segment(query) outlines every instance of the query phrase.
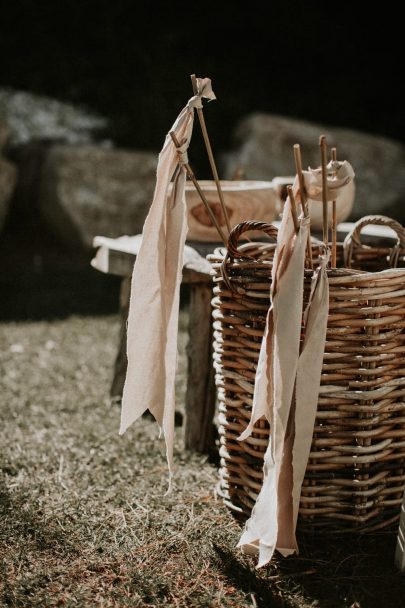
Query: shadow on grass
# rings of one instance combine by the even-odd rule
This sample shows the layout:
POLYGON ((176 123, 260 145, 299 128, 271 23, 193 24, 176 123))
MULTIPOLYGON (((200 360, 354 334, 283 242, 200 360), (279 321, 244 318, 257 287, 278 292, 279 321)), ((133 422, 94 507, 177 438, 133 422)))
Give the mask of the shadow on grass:
POLYGON ((308 577, 300 582, 307 596, 318 600, 322 606, 351 606, 365 608, 378 608, 382 606, 392 608, 401 608, 405 606, 405 578, 394 565, 394 558, 397 528, 391 528, 390 530, 377 533, 349 534, 344 535, 304 534, 299 535, 300 555, 280 562, 280 566, 285 574, 290 574, 294 578, 304 564, 314 570, 313 576, 308 577))
POLYGON ((48 605, 42 602, 36 603, 35 597, 39 590, 43 591, 52 581, 52 568, 63 565, 63 569, 79 555, 79 551, 70 537, 64 517, 56 518, 45 518, 41 511, 40 506, 33 501, 30 495, 18 492, 12 494, 3 486, 0 476, 0 606, 21 606, 48 605))
POLYGON ((394 556, 396 541, 396 531, 371 534, 337 536, 300 534, 298 540, 300 555, 284 558, 276 553, 270 565, 258 570, 255 569, 256 559, 240 558, 222 547, 214 547, 219 559, 218 566, 227 579, 247 593, 253 593, 258 606, 267 607, 292 606, 318 606, 325 608, 405 608, 405 574, 400 573, 394 565, 394 556))
POLYGON ((6 488, 0 486, 0 545, 5 551, 2 557, 6 557, 9 551, 18 550, 21 556, 31 548, 38 552, 45 551, 50 552, 66 558, 79 553, 73 542, 69 540, 69 535, 64 528, 62 522, 51 519, 45 519, 37 505, 32 501, 31 497, 22 493, 10 494, 6 488))
POLYGON ((54 580, 54 570, 64 572, 72 561, 80 554, 70 537, 69 533, 65 528, 66 522, 64 517, 60 518, 45 519, 39 506, 33 502, 30 496, 19 493, 10 495, 8 491, 2 486, 0 481, 0 605, 17 607, 40 606, 51 605, 48 599, 38 599, 38 595, 44 594, 54 580))
POLYGON ((235 552, 220 546, 214 544, 214 549, 218 558, 217 567, 230 583, 237 588, 243 591, 246 595, 253 594, 257 605, 264 608, 272 607, 273 608, 281 608, 286 605, 284 601, 273 592, 268 580, 260 578, 254 568, 241 562, 235 555, 235 552))

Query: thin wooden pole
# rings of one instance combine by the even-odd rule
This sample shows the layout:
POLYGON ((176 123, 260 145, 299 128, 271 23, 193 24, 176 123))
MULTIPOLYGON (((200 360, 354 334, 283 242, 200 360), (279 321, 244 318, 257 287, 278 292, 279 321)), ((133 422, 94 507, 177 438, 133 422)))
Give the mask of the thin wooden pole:
MULTIPOLYGON (((227 240, 206 198, 198 182, 192 169, 188 163, 183 163, 189 177, 197 191, 206 209, 210 216, 212 221, 218 232, 226 248, 227 246, 227 240)), ((173 142, 177 150, 180 146, 180 145, 174 132, 170 131, 170 135, 173 142)))
MULTIPOLYGON (((332 205, 332 244, 331 267, 336 269, 337 259, 337 204, 336 200, 333 200, 332 205)), ((331 151, 332 159, 333 163, 337 161, 337 150, 334 146, 331 151)))
POLYGON ((297 214, 296 204, 294 196, 292 187, 289 185, 287 187, 288 196, 290 200, 291 212, 292 217, 296 233, 298 233, 299 229, 299 226, 297 214))
POLYGON ((328 235, 328 217, 327 194, 327 154, 326 139, 325 135, 321 135, 319 139, 319 144, 321 152, 321 158, 322 180, 322 194, 323 216, 323 241, 327 247, 329 242, 328 235))
MULTIPOLYGON (((300 197, 302 211, 305 217, 309 218, 309 213, 305 185, 302 167, 302 162, 300 146, 299 144, 294 144, 294 154, 296 169, 297 174, 299 183, 300 197)), ((307 257, 309 268, 312 269, 313 267, 311 237, 310 229, 308 235, 307 248, 307 257)))
MULTIPOLYGON (((216 166, 208 133, 202 108, 197 108, 197 112, 203 136, 209 160, 212 172, 220 201, 221 206, 225 219, 228 231, 229 233, 231 230, 230 223, 228 214, 216 166)), ((191 79, 194 95, 198 94, 197 80, 195 74, 191 74, 191 79)))

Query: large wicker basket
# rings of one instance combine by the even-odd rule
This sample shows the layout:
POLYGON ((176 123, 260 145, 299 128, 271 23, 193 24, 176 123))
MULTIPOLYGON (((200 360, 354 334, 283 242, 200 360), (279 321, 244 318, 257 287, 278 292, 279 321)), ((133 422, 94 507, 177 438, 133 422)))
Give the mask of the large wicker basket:
MULTIPOLYGON (((400 260, 405 248, 405 232, 402 226, 388 218, 374 216, 361 219, 338 249, 341 264, 344 256, 346 268, 328 271, 330 294, 328 326, 317 414, 310 456, 302 489, 298 525, 300 529, 319 529, 331 531, 369 531, 389 526, 398 520, 405 482, 405 269, 381 269, 400 260), (396 246, 365 247, 360 242, 360 230, 369 222, 390 225, 399 234, 396 246), (374 268, 374 272, 349 269, 348 266, 374 268)), ((268 443, 269 429, 267 422, 260 419, 249 438, 242 442, 237 439, 250 419, 256 367, 268 309, 272 262, 275 245, 267 240, 262 243, 248 243, 238 246, 238 239, 245 230, 262 229, 272 238, 277 234, 273 226, 247 222, 237 226, 231 233, 228 249, 218 248, 209 258, 213 267, 214 295, 213 299, 214 359, 219 407, 218 422, 221 458, 219 491, 230 508, 245 517, 249 515, 261 487, 263 458, 268 443)), ((307 272, 304 284, 304 302, 309 291, 311 272, 307 272)), ((313 249, 315 259, 317 244, 313 249)))

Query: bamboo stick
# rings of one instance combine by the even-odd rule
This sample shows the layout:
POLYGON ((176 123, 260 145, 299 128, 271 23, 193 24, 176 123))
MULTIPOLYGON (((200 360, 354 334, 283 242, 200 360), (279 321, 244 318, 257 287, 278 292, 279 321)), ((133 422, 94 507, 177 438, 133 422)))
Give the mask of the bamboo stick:
POLYGON ((292 217, 296 233, 298 233, 299 229, 299 224, 297 214, 297 209, 292 187, 289 184, 287 187, 288 196, 290 200, 291 212, 292 217))
MULTIPOLYGON (((336 268, 337 258, 337 204, 336 200, 333 200, 332 205, 332 243, 331 266, 332 268, 336 268)), ((332 161, 336 163, 337 157, 337 150, 334 146, 331 151, 332 157, 332 161)))
POLYGON ((327 194, 327 154, 326 139, 325 135, 321 135, 319 139, 319 144, 321 152, 321 158, 322 180, 322 194, 323 216, 323 241, 327 247, 329 242, 328 233, 328 217, 327 194))
MULTIPOLYGON (((307 200, 306 191, 302 167, 302 162, 300 146, 299 144, 295 144, 293 150, 294 148, 294 155, 297 175, 299 184, 300 198, 301 205, 303 214, 307 219, 309 216, 309 212, 307 200)), ((307 257, 309 268, 312 269, 313 267, 312 253, 311 238, 311 233, 309 228, 307 247, 307 257)))
MULTIPOLYGON (((192 169, 188 163, 183 163, 189 177, 197 191, 206 209, 224 244, 227 248, 227 240, 206 198, 198 182, 192 169)), ((180 145, 174 132, 170 131, 170 136, 177 150, 180 146, 180 145)))
MULTIPOLYGON (((231 230, 230 223, 219 178, 213 153, 209 137, 202 108, 197 108, 197 112, 203 136, 212 172, 216 186, 221 206, 225 219, 228 231, 229 233, 231 230)), ((191 74, 191 79, 194 95, 198 94, 197 82, 195 74, 191 74)))

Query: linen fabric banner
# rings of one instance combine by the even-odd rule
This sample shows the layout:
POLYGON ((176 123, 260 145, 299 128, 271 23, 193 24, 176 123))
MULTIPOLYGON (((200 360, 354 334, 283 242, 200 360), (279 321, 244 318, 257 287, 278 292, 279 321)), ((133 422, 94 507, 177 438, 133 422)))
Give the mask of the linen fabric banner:
POLYGON ((193 96, 182 110, 171 129, 180 144, 180 148, 176 148, 169 133, 166 138, 158 160, 156 185, 152 204, 144 224, 141 245, 133 268, 127 334, 127 350, 128 364, 123 393, 119 434, 123 434, 148 408, 161 428, 165 437, 168 465, 171 479, 173 463, 174 418, 175 410, 175 377, 177 362, 177 342, 180 286, 182 274, 183 254, 187 231, 185 192, 187 152, 193 129, 194 109, 202 107, 202 98, 215 99, 209 78, 197 79, 197 95, 193 96), (167 194, 173 177, 173 184, 169 200, 167 194))
MULTIPOLYGON (((305 251, 309 229, 309 219, 301 216, 297 235, 292 219, 290 201, 287 197, 279 232, 273 266, 270 294, 271 300, 256 373, 251 419, 247 428, 238 439, 243 440, 251 434, 255 422, 264 415, 270 424, 269 444, 264 457, 263 484, 250 518, 238 544, 245 553, 259 553, 258 568, 270 561, 276 548, 284 556, 298 551, 295 534, 301 490, 311 446, 317 406, 326 336, 329 300, 327 269, 330 251, 326 248, 313 274, 309 301, 303 316, 303 295, 305 251), (303 319, 306 328, 300 351, 301 328, 303 319)), ((350 163, 333 162, 328 164, 327 200, 334 200, 345 186, 353 179, 354 173, 350 163)), ((307 194, 315 200, 322 196, 322 175, 320 169, 303 172, 307 194)), ((296 198, 299 190, 297 178, 292 187, 296 198)))
MULTIPOLYGON (((291 213, 290 201, 287 197, 280 227, 272 272, 271 303, 257 369, 252 414, 252 422, 264 415, 268 419, 270 426, 269 444, 264 459, 264 476, 262 488, 238 545, 248 552, 259 552, 258 568, 270 561, 276 548, 286 556, 297 549, 293 533, 292 486, 292 423, 291 409, 298 365, 303 301, 303 285, 305 254, 309 226, 307 219, 300 218, 299 230, 296 235, 291 213)), ((251 424, 241 436, 241 440, 253 430, 251 424)))

